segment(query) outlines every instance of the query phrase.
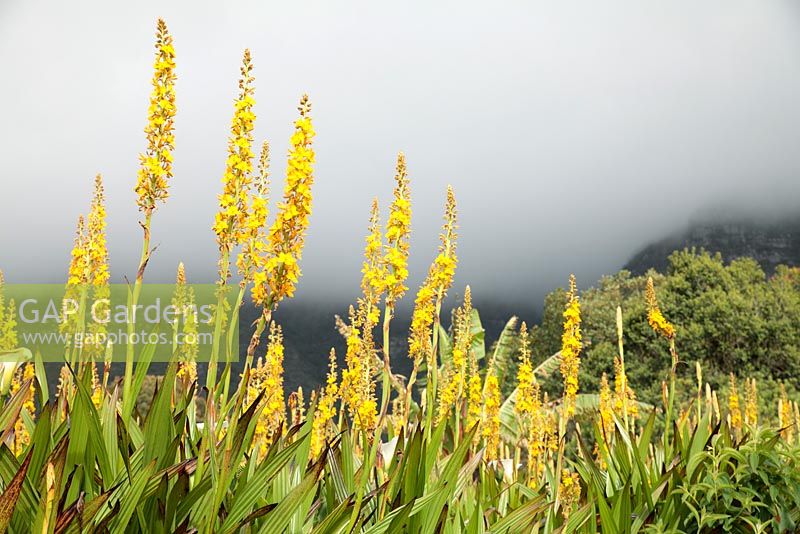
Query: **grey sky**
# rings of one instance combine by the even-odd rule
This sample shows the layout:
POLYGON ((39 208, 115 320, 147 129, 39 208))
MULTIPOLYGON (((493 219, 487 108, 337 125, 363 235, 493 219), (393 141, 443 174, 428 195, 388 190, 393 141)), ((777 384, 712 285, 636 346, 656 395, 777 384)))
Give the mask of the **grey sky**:
POLYGON ((255 63, 257 114, 256 138, 272 142, 273 191, 281 190, 287 143, 300 94, 310 93, 318 137, 314 210, 298 296, 356 296, 370 198, 378 195, 384 208, 390 200, 396 151, 407 153, 413 194, 412 289, 418 285, 434 255, 446 184, 455 186, 460 212, 458 291, 469 282, 479 298, 499 293, 538 301, 543 290, 564 282, 573 270, 584 286, 620 266, 639 246, 674 229, 703 207, 721 201, 773 211, 796 209, 800 198, 800 20, 797 6, 788 1, 435 2, 394 4, 379 2, 126 2, 49 2, 0 0, 0 151, 3 216, 1 265, 11 282, 58 281, 65 273, 77 214, 87 209, 94 173, 103 172, 107 186, 112 280, 132 275, 141 245, 133 189, 149 91, 156 17, 164 16, 175 39, 178 68, 175 173, 169 201, 154 215, 153 236, 160 246, 150 265, 151 276, 165 280, 183 259, 193 281, 210 281, 216 255, 211 224, 225 158, 226 142, 242 49, 251 48, 255 63))

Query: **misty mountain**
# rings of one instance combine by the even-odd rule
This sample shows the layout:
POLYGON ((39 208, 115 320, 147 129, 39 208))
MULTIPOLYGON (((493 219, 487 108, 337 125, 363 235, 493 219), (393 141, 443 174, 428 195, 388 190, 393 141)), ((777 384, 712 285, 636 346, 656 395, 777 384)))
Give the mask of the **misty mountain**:
POLYGON ((663 273, 668 264, 668 257, 673 251, 688 248, 704 249, 710 252, 719 252, 726 262, 741 257, 751 257, 757 260, 767 274, 772 274, 779 264, 800 265, 800 217, 790 217, 769 220, 732 216, 721 218, 715 216, 692 221, 684 231, 676 233, 646 246, 632 257, 623 268, 637 275, 643 274, 651 267, 663 273))

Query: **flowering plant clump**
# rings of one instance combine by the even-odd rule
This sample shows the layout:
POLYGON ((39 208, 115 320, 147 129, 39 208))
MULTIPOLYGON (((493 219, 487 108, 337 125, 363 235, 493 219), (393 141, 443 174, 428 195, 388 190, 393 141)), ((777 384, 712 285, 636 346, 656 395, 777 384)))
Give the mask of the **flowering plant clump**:
MULTIPOLYGON (((378 199, 372 202, 360 278, 360 295, 337 326, 347 348, 342 363, 330 349, 327 375, 306 401, 303 389, 285 391, 293 345, 272 317, 279 303, 295 294, 311 213, 315 158, 310 100, 303 95, 290 139, 284 193, 269 225, 269 144, 264 141, 254 169, 255 90, 250 52, 245 50, 213 232, 220 254, 218 282, 208 286, 217 303, 200 322, 197 307, 200 298, 180 262, 169 302, 176 319, 167 323, 171 360, 157 371, 152 365, 154 346, 127 344, 122 378, 113 377, 112 343, 57 346, 63 363, 52 395, 42 353, 24 346, 24 317, 0 275, 0 533, 123 532, 297 532, 317 534, 407 532, 585 533, 608 532, 795 532, 800 522, 800 413, 791 381, 780 385, 776 410, 759 412, 756 378, 731 376, 721 399, 696 364, 697 387, 680 391, 676 329, 662 314, 651 277, 642 300, 638 285, 630 294, 648 313, 630 318, 658 336, 623 333, 622 307, 616 303, 617 349, 605 341, 605 371, 579 384, 582 351, 596 334, 586 292, 582 311, 574 275, 570 276, 566 302, 559 305, 555 354, 545 354, 540 328, 510 319, 494 344, 488 344, 470 285, 452 314, 441 314, 456 271, 457 212, 454 188, 448 187, 439 249, 416 296, 407 340, 412 367, 408 377, 393 373, 389 326, 410 276, 411 198, 405 155, 399 154, 387 223, 381 226, 378 199), (656 348, 668 339, 673 363, 661 385, 663 407, 639 402, 629 381, 624 344, 640 336, 656 348), (230 364, 238 349, 236 325, 248 290, 260 314, 253 323, 241 374, 230 364), (209 365, 200 365, 194 335, 207 324, 213 329, 209 365), (239 293, 231 305, 223 295, 230 288, 239 293), (259 352, 259 341, 266 330, 267 347, 259 352), (383 313, 383 339, 375 339, 383 313)), ((145 268, 153 252, 149 246, 152 215, 172 180, 175 56, 166 24, 159 19, 145 149, 136 182, 137 205, 144 215, 142 253, 122 311, 137 311, 145 268)), ((106 296, 109 284, 105 191, 98 175, 87 217, 80 216, 69 261, 65 297, 81 303, 106 296)), ((105 326, 79 309, 58 327, 75 336, 100 332, 105 326)), ((288 333, 306 325, 284 323, 288 333)))

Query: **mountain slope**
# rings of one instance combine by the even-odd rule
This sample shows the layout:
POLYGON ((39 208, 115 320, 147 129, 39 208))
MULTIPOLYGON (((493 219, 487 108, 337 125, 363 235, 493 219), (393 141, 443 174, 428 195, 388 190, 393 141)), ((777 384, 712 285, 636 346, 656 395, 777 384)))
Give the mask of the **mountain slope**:
POLYGON ((726 262, 736 258, 747 256, 756 259, 768 275, 772 273, 779 264, 800 265, 800 217, 769 221, 729 217, 725 219, 693 221, 685 231, 668 237, 648 245, 638 252, 623 267, 635 274, 643 274, 651 267, 663 273, 668 265, 667 257, 674 251, 694 247, 712 252, 719 252, 726 262))

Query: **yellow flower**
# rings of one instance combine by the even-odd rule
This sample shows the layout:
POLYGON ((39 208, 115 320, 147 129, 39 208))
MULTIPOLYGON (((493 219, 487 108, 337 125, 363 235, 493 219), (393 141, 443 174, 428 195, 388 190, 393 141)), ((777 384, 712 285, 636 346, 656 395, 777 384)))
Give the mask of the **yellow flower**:
POLYGON ((88 219, 88 240, 86 253, 88 257, 87 263, 91 276, 91 283, 95 286, 105 286, 109 283, 108 252, 106 238, 106 216, 104 191, 101 174, 97 174, 95 180, 95 188, 88 219))
POLYGON ((747 425, 754 427, 758 425, 758 400, 757 387, 755 377, 749 380, 746 380, 745 395, 745 403, 744 418, 747 425))
POLYGON ((148 109, 148 123, 145 129, 147 144, 146 152, 140 155, 140 167, 136 189, 138 198, 137 203, 140 210, 146 214, 152 213, 158 201, 164 201, 168 195, 168 182, 172 175, 172 152, 174 145, 175 87, 175 53, 170 35, 164 21, 159 18, 156 35, 156 54, 152 84, 153 88, 148 109))
POLYGON ((563 315, 564 319, 563 328, 560 370, 564 380, 564 414, 567 419, 573 416, 575 411, 575 400, 578 389, 578 375, 580 364, 580 354, 582 346, 580 307, 574 275, 570 275, 569 284, 568 301, 563 315))
POLYGON ((471 429, 473 426, 481 421, 483 398, 483 388, 480 375, 478 373, 476 367, 471 365, 471 374, 468 383, 468 398, 467 427, 471 429))
POLYGON ((386 299, 387 305, 391 306, 402 297, 408 288, 404 285, 408 275, 408 267, 409 243, 411 216, 411 204, 409 182, 407 177, 406 162, 404 154, 400 152, 397 157, 397 165, 395 178, 394 199, 390 208, 390 213, 386 228, 386 243, 384 261, 387 269, 386 278, 387 292, 386 299))
POLYGON ((312 423, 311 452, 313 457, 316 458, 321 454, 322 450, 330 436, 330 425, 337 415, 336 403, 338 399, 339 390, 337 382, 337 378, 336 357, 334 349, 331 349, 329 360, 329 372, 327 376, 326 386, 323 390, 315 410, 314 417, 312 423))
POLYGON ((448 186, 443 230, 440 236, 440 242, 439 253, 430 267, 427 276, 416 297, 409 337, 409 357, 418 362, 423 358, 432 358, 432 327, 441 302, 452 284, 457 262, 456 252, 456 201, 452 187, 448 186))
POLYGON ((599 410, 601 427, 605 438, 609 443, 614 433, 614 429, 615 425, 613 417, 613 405, 611 391, 606 373, 603 373, 601 378, 599 400, 599 410))
POLYGON ((266 251, 259 259, 260 272, 255 273, 252 297, 255 304, 265 307, 273 307, 285 298, 293 296, 296 284, 301 274, 299 266, 312 207, 311 188, 314 180, 313 169, 315 158, 312 142, 315 135, 310 115, 311 105, 307 95, 303 95, 299 107, 300 117, 294 122, 295 129, 290 139, 290 144, 283 201, 279 203, 277 216, 267 235, 266 251))
POLYGON ((378 312, 377 305, 384 290, 384 272, 381 254, 382 240, 380 231, 378 202, 375 198, 372 203, 368 234, 366 240, 362 270, 363 275, 361 285, 363 296, 371 319, 376 319, 370 324, 377 324, 377 320, 373 313, 378 312))
POLYGON ((785 440, 790 443, 792 442, 794 433, 792 406, 791 402, 788 397, 784 384, 781 382, 780 389, 780 396, 778 402, 778 412, 779 428, 783 430, 781 433, 785 440))
POLYGON ((258 174, 254 181, 250 197, 249 209, 242 232, 243 236, 243 245, 237 259, 237 267, 242 278, 241 283, 243 287, 249 282, 253 282, 260 256, 264 251, 266 247, 264 230, 268 216, 269 182, 269 143, 264 140, 259 159, 259 169, 258 174))
POLYGON ((646 299, 648 310, 647 319, 650 326, 655 332, 670 340, 674 338, 675 334, 675 328, 663 315, 659 307, 655 291, 652 277, 648 277, 646 288, 646 299))
POLYGON ((89 211, 85 252, 86 256, 85 263, 87 271, 85 282, 91 284, 94 310, 91 316, 92 320, 89 326, 90 340, 86 345, 87 356, 91 358, 99 358, 105 351, 106 328, 102 322, 96 321, 94 317, 101 318, 106 317, 110 312, 108 301, 110 294, 109 282, 108 253, 106 238, 106 218, 104 190, 101 175, 95 177, 95 185, 94 194, 89 211))
POLYGON ((566 521, 571 514, 574 507, 578 502, 581 494, 580 479, 577 473, 572 473, 566 469, 562 469, 561 480, 559 490, 561 505, 561 513, 566 521))
POLYGON ((517 372, 517 394, 515 407, 515 411, 522 417, 529 417, 532 412, 534 401, 534 395, 536 388, 536 381, 530 357, 531 356, 530 341, 526 323, 524 321, 520 328, 520 361, 517 372))
POLYGON ((353 421, 354 428, 368 432, 374 430, 377 422, 377 403, 375 399, 375 385, 372 377, 374 350, 371 331, 373 324, 367 316, 363 299, 360 300, 358 313, 351 305, 349 312, 350 324, 346 326, 346 335, 347 349, 345 357, 347 367, 342 371, 341 396, 353 421))
POLYGON ((446 362, 443 375, 444 379, 441 387, 438 391, 439 399, 437 421, 440 422, 449 417, 450 411, 454 406, 457 413, 461 413, 466 385, 467 365, 471 342, 471 317, 472 313, 471 290, 468 285, 465 290, 463 305, 454 311, 454 341, 452 351, 452 359, 446 362))
POLYGON ((175 319, 176 323, 175 330, 176 336, 180 325, 182 332, 180 342, 177 347, 178 357, 176 376, 184 382, 187 386, 197 380, 197 363, 198 345, 197 330, 198 320, 193 287, 188 287, 184 265, 181 261, 177 269, 175 290, 171 305, 176 309, 175 319))
POLYGON ((285 409, 283 383, 283 367, 284 351, 282 329, 273 322, 270 325, 269 340, 265 360, 259 359, 257 364, 251 371, 246 394, 246 400, 248 404, 253 402, 263 390, 264 394, 261 406, 262 410, 256 424, 253 442, 259 445, 262 457, 273 441, 285 416, 285 409))
POLYGON ((252 162, 254 155, 252 148, 255 115, 252 109, 255 103, 254 94, 251 56, 249 50, 245 50, 241 70, 241 77, 239 83, 239 94, 234 103, 234 114, 231 124, 231 133, 228 143, 228 154, 225 171, 222 178, 223 192, 219 196, 219 208, 213 228, 217 237, 217 243, 221 252, 220 269, 220 280, 225 281, 230 275, 230 270, 227 264, 227 255, 233 246, 240 244, 245 240, 248 211, 248 205, 251 182, 252 162))
POLYGON ((614 361, 615 378, 614 411, 619 417, 623 417, 627 413, 628 417, 638 418, 638 405, 635 392, 630 386, 621 359, 615 356, 614 361))
POLYGON ((482 434, 485 441, 486 455, 486 460, 490 461, 498 459, 500 446, 500 414, 501 396, 497 377, 490 369, 486 381, 483 394, 483 407, 482 434))
POLYGON ((78 219, 75 239, 73 248, 71 252, 71 259, 68 272, 68 285, 81 285, 88 284, 90 277, 88 248, 84 217, 81 214, 78 219))
POLYGON ((730 388, 728 400, 729 402, 729 407, 730 423, 731 427, 737 430, 741 430, 742 426, 742 414, 740 406, 740 401, 734 375, 731 372, 730 377, 730 388))

